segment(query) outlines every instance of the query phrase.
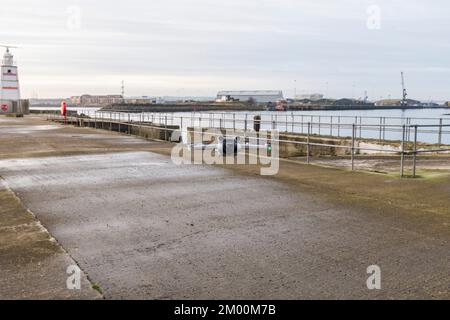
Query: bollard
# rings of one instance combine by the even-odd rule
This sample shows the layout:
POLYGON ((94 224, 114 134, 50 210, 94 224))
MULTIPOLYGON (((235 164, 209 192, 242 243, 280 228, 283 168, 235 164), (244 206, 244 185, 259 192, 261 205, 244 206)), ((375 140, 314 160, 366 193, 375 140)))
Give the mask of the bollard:
POLYGON ((253 121, 253 127, 254 131, 258 133, 260 131, 261 127, 261 116, 259 115, 255 115, 253 121))

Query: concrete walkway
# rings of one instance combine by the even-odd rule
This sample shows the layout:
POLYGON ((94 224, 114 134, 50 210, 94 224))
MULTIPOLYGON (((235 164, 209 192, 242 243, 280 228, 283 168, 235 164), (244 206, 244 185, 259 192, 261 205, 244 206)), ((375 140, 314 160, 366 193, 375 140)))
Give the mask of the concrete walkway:
MULTIPOLYGON (((284 177, 282 169, 280 177, 264 178, 239 169, 194 165, 175 166, 167 156, 160 154, 168 146, 131 137, 84 128, 57 127, 37 128, 49 124, 38 119, 29 118, 9 125, 15 129, 7 138, 13 141, 6 152, 1 146, 7 140, 2 134, 0 142, 0 174, 11 188, 88 275, 92 282, 82 284, 89 288, 95 282, 109 299, 133 298, 144 299, 218 299, 397 298, 450 298, 450 280, 448 216, 431 213, 428 218, 418 213, 407 213, 391 206, 365 206, 367 200, 346 202, 333 199, 336 192, 324 189, 323 194, 311 187, 284 177), (371 265, 379 265, 382 271, 382 290, 368 290, 366 286, 366 268, 371 265)), ((59 296, 59 284, 31 281, 34 287, 59 296)), ((0 123, 0 133, 8 132, 7 123, 0 123)), ((9 283, 10 274, 2 275, 1 283, 9 283)), ((30 297, 41 292, 37 289, 26 294, 30 297)), ((329 169, 323 169, 321 174, 325 175, 329 169)), ((13 265, 22 266, 17 260, 13 265)))
POLYGON ((0 268, 1 272, 0 281, 0 299, 98 299, 102 296, 93 289, 85 274, 81 272, 81 290, 68 290, 66 282, 69 276, 66 272, 69 266, 76 266, 76 262, 62 248, 34 216, 22 206, 19 200, 7 186, 5 182, 0 180, 0 268))

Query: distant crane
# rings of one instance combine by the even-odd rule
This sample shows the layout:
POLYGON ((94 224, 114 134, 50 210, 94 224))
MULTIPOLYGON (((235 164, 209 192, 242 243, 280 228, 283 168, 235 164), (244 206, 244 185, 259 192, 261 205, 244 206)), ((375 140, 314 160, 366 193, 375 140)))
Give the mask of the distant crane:
POLYGON ((402 100, 401 105, 403 106, 407 106, 408 102, 407 101, 407 95, 408 97, 407 91, 405 86, 404 73, 405 72, 401 72, 401 76, 402 90, 402 100))

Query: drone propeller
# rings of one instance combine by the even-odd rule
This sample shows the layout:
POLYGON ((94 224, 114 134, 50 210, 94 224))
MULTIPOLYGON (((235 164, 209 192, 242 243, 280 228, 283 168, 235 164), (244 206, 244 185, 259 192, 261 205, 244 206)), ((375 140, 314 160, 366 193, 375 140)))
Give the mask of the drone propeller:
POLYGON ((9 49, 12 48, 20 48, 20 47, 8 45, 1 45, 0 43, 0 47, 6 48, 8 53, 9 51, 9 49))

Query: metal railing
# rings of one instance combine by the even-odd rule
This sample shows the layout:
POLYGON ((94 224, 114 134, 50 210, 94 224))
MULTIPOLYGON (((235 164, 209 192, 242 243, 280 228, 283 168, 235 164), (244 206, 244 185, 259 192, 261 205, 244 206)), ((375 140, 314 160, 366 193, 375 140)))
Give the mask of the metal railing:
MULTIPOLYGON (((347 124, 339 123, 341 129, 350 129, 351 135, 344 137, 350 141, 349 145, 335 144, 324 142, 312 142, 312 138, 322 137, 312 129, 319 125, 330 127, 335 124, 319 122, 314 123, 306 122, 287 123, 304 126, 302 133, 296 136, 296 140, 278 139, 270 142, 300 145, 306 146, 306 163, 310 164, 311 152, 311 147, 324 147, 344 150, 350 154, 351 169, 355 170, 355 156, 365 152, 400 155, 400 176, 405 177, 405 161, 407 156, 411 156, 413 161, 412 177, 417 177, 417 157, 421 154, 429 154, 450 153, 450 146, 442 146, 441 141, 442 135, 450 133, 450 124, 428 125, 406 124, 400 125, 384 125, 382 129, 401 133, 400 145, 398 149, 390 149, 364 146, 360 145, 361 140, 366 140, 361 135, 362 130, 380 129, 378 125, 373 125, 357 123, 347 124), (439 144, 421 144, 419 149, 418 134, 428 132, 439 133, 439 144)), ((220 134, 212 132, 205 132, 202 128, 219 129, 232 129, 235 135, 245 140, 248 136, 248 132, 252 131, 249 119, 233 119, 232 127, 228 128, 225 121, 221 118, 215 119, 208 119, 206 124, 204 117, 184 116, 177 116, 173 114, 140 113, 136 114, 117 112, 95 112, 91 114, 83 114, 66 118, 67 121, 79 121, 84 118, 94 122, 94 127, 98 128, 97 124, 109 123, 109 130, 112 130, 112 124, 118 124, 120 129, 120 124, 135 127, 157 128, 166 132, 175 130, 167 126, 179 126, 180 132, 187 131, 187 127, 191 128, 190 133, 195 133, 203 135, 220 136, 220 134), (240 129, 238 123, 242 124, 244 128, 240 129), (216 120, 218 120, 218 126, 215 126, 216 120)), ((271 126, 269 130, 278 130, 277 123, 260 120, 261 125, 265 123, 271 126)), ((61 121, 65 119, 58 115, 48 115, 46 119, 61 121)), ((187 142, 187 138, 183 140, 187 142)))
MULTIPOLYGON (((402 137, 401 125, 407 125, 406 141, 412 141, 413 132, 411 128, 415 125, 419 125, 418 141, 439 145, 450 144, 450 131, 446 125, 450 125, 450 117, 435 118, 393 117, 353 116, 329 116, 309 114, 295 114, 291 112, 283 113, 261 113, 261 130, 277 129, 282 132, 306 134, 307 123, 312 123, 311 133, 323 136, 338 137, 347 137, 352 135, 352 124, 357 125, 357 136, 361 139, 375 139, 381 141, 400 141, 402 137), (424 125, 432 125, 427 127, 424 125)), ((162 124, 164 119, 172 125, 178 125, 182 128, 189 126, 196 126, 216 128, 241 129, 247 130, 253 121, 254 113, 225 113, 221 112, 199 113, 152 113, 148 112, 138 113, 131 113, 127 111, 96 111, 87 109, 79 112, 91 117, 106 119, 127 120, 141 122, 145 121, 162 124)))

